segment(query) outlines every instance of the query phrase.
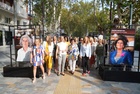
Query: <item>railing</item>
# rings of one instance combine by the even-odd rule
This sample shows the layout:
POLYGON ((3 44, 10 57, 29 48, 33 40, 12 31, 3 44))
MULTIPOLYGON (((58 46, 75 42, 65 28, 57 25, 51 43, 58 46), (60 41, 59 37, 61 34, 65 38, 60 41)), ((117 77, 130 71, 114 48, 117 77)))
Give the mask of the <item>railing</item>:
POLYGON ((14 12, 14 8, 2 2, 0 2, 0 7, 11 12, 14 12))

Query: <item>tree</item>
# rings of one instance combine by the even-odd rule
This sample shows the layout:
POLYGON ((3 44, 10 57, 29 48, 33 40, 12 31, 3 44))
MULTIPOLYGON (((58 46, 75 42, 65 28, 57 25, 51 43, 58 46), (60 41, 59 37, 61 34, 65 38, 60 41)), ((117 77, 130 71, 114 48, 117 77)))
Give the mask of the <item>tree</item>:
MULTIPOLYGON (((101 2, 106 4, 107 6, 104 8, 108 8, 108 6, 110 6, 111 1, 113 3, 112 7, 113 11, 112 12, 112 16, 114 16, 116 13, 118 16, 120 21, 122 21, 122 24, 128 24, 129 23, 130 15, 130 6, 132 3, 133 7, 133 24, 136 24, 138 21, 140 17, 139 14, 140 16, 140 6, 139 8, 140 4, 139 0, 101 0, 101 2)), ((115 17, 111 17, 113 18, 115 17)))

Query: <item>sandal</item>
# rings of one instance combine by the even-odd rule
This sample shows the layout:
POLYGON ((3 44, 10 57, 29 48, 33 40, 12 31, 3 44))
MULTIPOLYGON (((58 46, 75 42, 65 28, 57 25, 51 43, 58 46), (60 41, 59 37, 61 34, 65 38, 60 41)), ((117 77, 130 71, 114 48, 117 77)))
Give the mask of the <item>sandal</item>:
POLYGON ((46 74, 42 75, 42 79, 45 79, 45 75, 46 74))
POLYGON ((36 78, 35 77, 32 81, 34 84, 36 82, 36 78))
POLYGON ((60 73, 64 76, 66 75, 64 73, 60 73))

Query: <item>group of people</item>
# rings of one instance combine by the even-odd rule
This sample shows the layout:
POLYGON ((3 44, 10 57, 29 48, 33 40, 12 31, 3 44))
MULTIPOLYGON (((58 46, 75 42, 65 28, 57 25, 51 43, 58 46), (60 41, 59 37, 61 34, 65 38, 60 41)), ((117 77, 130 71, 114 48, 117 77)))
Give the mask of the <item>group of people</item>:
MULTIPOLYGON (((46 72, 48 76, 51 74, 52 67, 58 76, 61 75, 65 76, 65 69, 69 69, 67 70, 72 74, 74 74, 76 66, 82 67, 83 70, 82 75, 85 76, 90 73, 90 69, 95 63, 96 61, 97 65, 96 69, 98 69, 100 64, 103 64, 104 60, 105 50, 105 46, 103 45, 107 44, 105 40, 98 38, 89 37, 87 36, 79 39, 78 37, 73 38, 69 38, 66 36, 62 36, 58 37, 54 36, 46 36, 46 40, 42 42, 40 38, 38 37, 37 36, 33 42, 30 37, 27 35, 23 35, 20 39, 20 44, 22 47, 22 48, 18 50, 17 57, 17 62, 25 62, 23 63, 30 61, 30 65, 31 63, 33 66, 33 83, 36 82, 36 77, 37 67, 39 66, 42 72, 42 78, 45 79, 45 68, 48 69, 46 71, 46 72), (44 68, 44 63, 45 65, 45 67, 44 68)), ((113 64, 119 61, 119 59, 121 59, 120 61, 123 63, 121 56, 123 55, 123 59, 129 64, 131 64, 130 60, 127 56, 131 57, 130 56, 129 53, 126 53, 126 51, 122 50, 120 50, 118 51, 110 53, 113 54, 110 58, 110 62, 113 64), (125 53, 127 55, 125 59, 125 53)), ((118 39, 116 43, 116 47, 119 49, 120 49, 118 45, 122 44, 124 45, 123 41, 122 41, 118 39)), ((122 46, 122 49, 125 47, 123 46, 122 46)))

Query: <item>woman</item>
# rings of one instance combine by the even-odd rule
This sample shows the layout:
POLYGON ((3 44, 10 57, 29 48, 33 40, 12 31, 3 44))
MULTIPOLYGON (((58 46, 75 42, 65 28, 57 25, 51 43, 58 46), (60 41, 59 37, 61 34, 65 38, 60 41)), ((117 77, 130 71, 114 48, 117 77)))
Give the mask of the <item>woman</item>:
POLYGON ((132 55, 130 54, 131 53, 125 50, 124 49, 127 44, 127 42, 122 38, 120 38, 115 41, 116 50, 111 52, 110 53, 110 64, 117 65, 132 65, 133 60, 132 59, 132 55))
POLYGON ((91 36, 90 38, 89 41, 90 39, 91 49, 91 57, 90 62, 90 66, 91 68, 94 63, 95 65, 95 57, 96 45, 97 47, 96 43, 95 43, 93 38, 91 36))
POLYGON ((33 84, 36 80, 36 76, 37 66, 40 66, 42 73, 43 73, 42 78, 45 79, 44 66, 43 68, 44 58, 44 49, 41 45, 41 41, 38 37, 36 40, 35 38, 35 46, 33 46, 33 49, 32 49, 30 61, 33 65, 33 78, 34 76, 33 80, 33 84))
MULTIPOLYGON (((69 70, 69 68, 68 65, 69 67, 68 60, 68 53, 66 57, 65 70, 69 70)), ((65 36, 64 38, 65 42, 67 44, 67 48, 70 44, 69 37, 65 36)))
POLYGON ((68 48, 68 56, 69 54, 68 59, 70 67, 70 71, 73 75, 75 70, 76 64, 76 62, 79 54, 79 50, 77 45, 74 40, 75 39, 71 39, 70 42, 71 43, 68 48))
POLYGON ((96 52, 97 60, 97 65, 96 69, 98 69, 100 64, 103 64, 104 60, 104 49, 103 40, 101 39, 99 39, 98 44, 96 48, 96 52))
POLYGON ((54 44, 53 52, 53 56, 54 68, 55 73, 57 73, 58 69, 58 60, 56 58, 56 51, 58 40, 57 42, 57 37, 55 35, 53 38, 53 46, 54 44))
POLYGON ((84 41, 80 48, 80 57, 82 60, 83 71, 82 75, 85 76, 86 76, 86 73, 90 74, 88 73, 90 73, 89 68, 89 63, 88 65, 89 61, 89 60, 91 57, 91 46, 88 40, 88 37, 86 37, 85 36, 84 41))
POLYGON ((52 41, 51 43, 51 38, 52 37, 48 36, 46 45, 45 52, 46 56, 45 54, 45 59, 47 70, 48 77, 51 73, 52 65, 53 51, 54 46, 52 41))
POLYGON ((66 60, 67 52, 68 47, 66 43, 65 44, 64 36, 59 37, 61 38, 61 39, 60 43, 57 44, 56 55, 56 60, 58 57, 58 67, 59 69, 57 74, 59 77, 60 73, 64 76, 65 74, 64 73, 64 69, 66 60), (57 54, 58 54, 58 55, 57 56, 57 54))
POLYGON ((27 35, 23 35, 20 39, 20 45, 23 47, 19 49, 17 53, 17 62, 18 62, 20 67, 24 67, 31 66, 30 61, 30 53, 31 49, 30 46, 32 45, 30 37, 27 35))

